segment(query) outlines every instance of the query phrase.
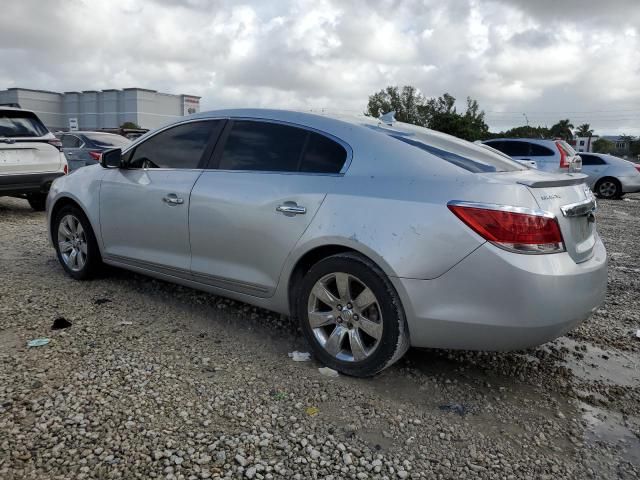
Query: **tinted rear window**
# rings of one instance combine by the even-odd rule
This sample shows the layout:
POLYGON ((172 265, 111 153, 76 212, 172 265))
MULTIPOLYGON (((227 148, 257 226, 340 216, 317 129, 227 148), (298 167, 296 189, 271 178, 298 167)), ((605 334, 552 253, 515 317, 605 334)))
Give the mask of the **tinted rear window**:
POLYGON ((347 158, 347 153, 344 147, 336 142, 322 135, 314 133, 309 133, 309 137, 300 167, 300 172, 319 173, 339 173, 341 170, 347 158))
POLYGON ((521 141, 502 141, 500 146, 495 148, 512 157, 517 156, 528 156, 530 152, 529 143, 521 141))
POLYGON ((533 156, 553 156, 555 153, 550 149, 544 146, 537 144, 533 144, 532 142, 531 147, 531 151, 530 155, 533 156))
POLYGON ((41 122, 36 115, 31 112, 0 110, 0 137, 41 137, 49 133, 48 129, 41 122))
POLYGON ((581 153, 580 156, 582 160, 582 164, 583 166, 588 165, 602 165, 606 164, 606 162, 600 158, 596 156, 590 155, 586 155, 581 153))
POLYGON ((88 138, 95 146, 103 148, 120 148, 125 147, 131 143, 128 139, 119 135, 99 133, 87 133, 83 135, 88 138))
POLYGON ((429 145, 419 140, 397 135, 390 135, 391 137, 418 148, 457 166, 473 173, 494 172, 502 172, 526 170, 526 168, 513 161, 490 152, 479 152, 473 159, 471 155, 464 156, 429 145))

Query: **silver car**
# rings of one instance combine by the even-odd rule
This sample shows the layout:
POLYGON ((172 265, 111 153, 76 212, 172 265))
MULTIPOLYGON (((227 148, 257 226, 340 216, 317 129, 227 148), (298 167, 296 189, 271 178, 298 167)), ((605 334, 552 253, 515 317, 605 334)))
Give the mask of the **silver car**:
POLYGON ((218 294, 296 317, 317 359, 349 376, 373 375, 399 359, 409 346, 500 350, 530 347, 558 337, 586 319, 603 301, 607 280, 607 255, 595 228, 595 200, 580 174, 552 174, 530 169, 477 145, 416 126, 370 118, 340 118, 285 111, 244 109, 201 113, 145 135, 122 151, 115 149, 103 153, 100 165, 85 167, 54 182, 47 200, 49 232, 62 267, 75 279, 87 279, 104 263, 218 294))
POLYGON ((633 193, 640 192, 640 165, 608 154, 592 153, 580 153, 583 164, 582 172, 588 176, 588 183, 595 193, 601 198, 614 199, 620 198, 626 193, 633 193))

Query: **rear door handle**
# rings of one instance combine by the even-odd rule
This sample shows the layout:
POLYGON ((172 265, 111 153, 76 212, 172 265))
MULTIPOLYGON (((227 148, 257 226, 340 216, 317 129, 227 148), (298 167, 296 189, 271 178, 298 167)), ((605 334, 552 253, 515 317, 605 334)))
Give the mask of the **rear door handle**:
POLYGON ((297 205, 295 202, 286 202, 276 207, 276 211, 280 212, 287 216, 291 216, 303 214, 306 214, 306 207, 297 205))
POLYGON ((178 195, 174 194, 168 194, 167 196, 163 197, 163 202, 167 203, 169 205, 180 205, 184 203, 183 199, 176 196, 178 195))

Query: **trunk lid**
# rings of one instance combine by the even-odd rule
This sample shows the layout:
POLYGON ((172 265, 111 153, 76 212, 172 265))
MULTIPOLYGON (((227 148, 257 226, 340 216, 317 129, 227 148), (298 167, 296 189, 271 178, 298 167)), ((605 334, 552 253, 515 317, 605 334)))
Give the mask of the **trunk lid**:
POLYGON ((34 139, 22 139, 16 138, 8 139, 0 138, 0 174, 10 174, 8 175, 39 173, 47 173, 59 171, 61 168, 61 155, 59 150, 54 146, 48 143, 48 139, 39 139, 35 142, 34 139))
POLYGON ((509 172, 490 175, 495 182, 499 176, 501 182, 512 182, 520 184, 527 188, 534 198, 539 208, 555 215, 559 224, 563 237, 566 250, 576 263, 581 263, 591 258, 597 238, 595 219, 594 215, 596 203, 594 196, 586 184, 587 176, 583 174, 555 174, 532 170, 527 171, 509 172))

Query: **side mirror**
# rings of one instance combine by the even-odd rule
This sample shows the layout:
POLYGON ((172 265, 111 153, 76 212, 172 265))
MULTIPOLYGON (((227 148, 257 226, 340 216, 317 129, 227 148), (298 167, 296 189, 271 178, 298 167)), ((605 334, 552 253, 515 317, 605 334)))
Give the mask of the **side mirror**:
POLYGON ((104 168, 120 168, 121 164, 122 150, 119 148, 116 148, 103 151, 100 158, 100 165, 104 168))

